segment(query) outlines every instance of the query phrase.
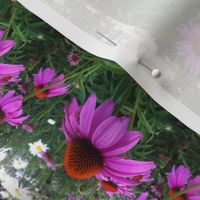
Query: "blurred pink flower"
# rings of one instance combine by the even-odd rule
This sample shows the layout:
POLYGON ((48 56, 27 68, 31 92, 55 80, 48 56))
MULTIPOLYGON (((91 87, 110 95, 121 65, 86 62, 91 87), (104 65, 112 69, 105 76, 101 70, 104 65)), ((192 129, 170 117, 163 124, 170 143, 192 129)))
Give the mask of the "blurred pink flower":
POLYGON ((104 177, 104 176, 100 174, 96 176, 97 178, 100 182, 98 189, 103 188, 106 192, 106 194, 110 197, 114 196, 115 195, 119 197, 123 197, 124 196, 129 197, 133 197, 135 196, 133 192, 133 188, 132 187, 130 187, 135 185, 134 182, 130 182, 128 185, 128 182, 126 183, 118 181, 114 180, 116 179, 104 177))
POLYGON ((2 30, 0 30, 0 56, 1 56, 5 54, 12 49, 15 45, 15 41, 13 40, 2 40, 4 33, 4 31, 2 30))
POLYGON ((79 60, 78 53, 72 52, 70 52, 67 57, 68 60, 71 66, 74 66, 79 64, 79 60))
POLYGON ((43 70, 42 67, 37 74, 34 74, 34 84, 35 86, 34 91, 35 93, 39 91, 41 89, 46 87, 50 87, 49 88, 34 95, 36 96, 36 97, 41 99, 45 98, 49 98, 54 96, 58 96, 63 94, 67 92, 68 90, 67 86, 63 83, 65 82, 61 80, 65 79, 64 78, 64 74, 62 74, 56 77, 56 75, 55 70, 54 70, 49 67, 48 67, 43 70))
MULTIPOLYGON (((19 74, 25 69, 23 65, 18 65, 6 64, 0 63, 0 85, 5 85, 9 83, 10 82, 16 82, 20 80, 19 78, 19 74)), ((15 41, 11 40, 1 40, 4 34, 4 31, 0 30, 0 56, 4 55, 6 53, 12 49, 15 44, 15 41)))
POLYGON ((28 132, 31 133, 33 132, 33 124, 31 123, 27 123, 29 124, 24 124, 22 125, 22 129, 23 129, 28 132))
POLYGON ((177 47, 180 53, 180 55, 182 55, 185 60, 189 68, 190 66, 191 71, 196 72, 200 72, 200 24, 196 23, 189 23, 191 24, 184 25, 180 28, 178 29, 183 38, 183 40, 179 42, 178 41, 177 47))
MULTIPOLYGON (((181 165, 177 168, 173 167, 170 173, 167 174, 169 189, 169 195, 172 195, 181 190, 189 188, 197 184, 200 184, 200 176, 197 176, 190 180, 191 174, 189 168, 185 167, 182 165, 181 165)), ((200 187, 200 185, 198 188, 191 190, 193 191, 186 192, 186 193, 175 198, 172 200, 186 200, 184 199, 190 200, 199 199, 200 187)))
POLYGON ((20 117, 21 116, 23 112, 22 109, 23 97, 21 96, 14 96, 15 90, 11 90, 6 94, 5 95, 0 97, 0 122, 6 122, 14 126, 16 126, 19 124, 20 124, 30 116, 26 116, 20 117))
POLYGON ((46 163, 49 168, 54 171, 56 171, 56 165, 53 159, 50 154, 44 151, 41 151, 40 153, 42 158, 46 163))

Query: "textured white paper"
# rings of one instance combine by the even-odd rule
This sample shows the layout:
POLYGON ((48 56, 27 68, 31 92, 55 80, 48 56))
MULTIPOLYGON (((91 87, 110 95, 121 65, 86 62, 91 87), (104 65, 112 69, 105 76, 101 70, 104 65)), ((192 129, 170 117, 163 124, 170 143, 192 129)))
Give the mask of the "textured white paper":
POLYGON ((120 65, 161 105, 189 127, 200 134, 200 11, 200 1, 198 0, 134 0, 69 0, 17 0, 22 4, 82 48, 98 56, 116 61, 120 65), (158 79, 152 78, 151 72, 138 63, 139 60, 153 69, 156 68, 161 70, 162 76, 158 79), (113 41, 113 43, 101 36, 103 35, 113 41))

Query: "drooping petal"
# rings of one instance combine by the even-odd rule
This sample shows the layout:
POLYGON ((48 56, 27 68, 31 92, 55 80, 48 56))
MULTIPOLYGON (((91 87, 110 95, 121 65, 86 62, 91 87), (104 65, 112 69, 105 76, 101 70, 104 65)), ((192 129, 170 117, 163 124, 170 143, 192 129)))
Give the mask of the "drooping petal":
POLYGON ((49 83, 56 75, 55 70, 54 70, 49 67, 48 67, 44 69, 42 73, 42 84, 45 85, 49 83))
POLYGON ((87 138, 89 134, 91 125, 93 118, 95 110, 96 104, 96 94, 92 94, 87 100, 86 102, 83 106, 80 113, 80 130, 82 135, 83 133, 83 136, 87 138))
POLYGON ((170 188, 174 188, 176 187, 181 188, 187 183, 189 178, 191 174, 190 175, 190 170, 182 165, 181 165, 176 169, 174 165, 172 169, 173 170, 169 173, 168 178, 168 184, 170 188))
POLYGON ((0 106, 1 106, 5 105, 10 98, 14 95, 15 91, 16 90, 10 90, 10 91, 5 94, 5 95, 0 98, 0 106))
MULTIPOLYGON (((200 185, 198 188, 194 189, 193 190, 186 193, 188 197, 189 195, 190 198, 188 199, 191 199, 196 196, 198 196, 199 199, 200 197, 200 185)), ((188 188, 190 188, 194 186, 195 185, 200 184, 200 175, 199 175, 195 177, 190 181, 190 182, 187 187, 188 188)))
POLYGON ((104 156, 108 157, 115 156, 122 154, 126 152, 135 146, 140 140, 142 136, 142 133, 138 131, 129 131, 114 145, 103 151, 104 156))
POLYGON ((12 49, 15 45, 15 41, 13 40, 2 40, 4 41, 0 41, 0 56, 4 55, 5 54, 12 49))
POLYGON ((8 64, 0 63, 0 76, 3 76, 14 75, 12 76, 16 75, 25 69, 25 68, 24 66, 20 64, 21 65, 8 64))
POLYGON ((97 107, 96 111, 95 111, 93 119, 91 126, 90 135, 91 136, 92 134, 98 126, 99 125, 105 120, 110 117, 111 117, 114 107, 114 102, 112 100, 108 100, 104 102, 104 103, 97 107))
POLYGON ((127 117, 123 117, 119 118, 115 117, 111 117, 106 120, 100 125, 98 127, 95 131, 92 137, 92 142, 97 148, 101 149, 105 149, 113 145, 119 141, 124 135, 128 128, 129 120, 127 117))
POLYGON ((147 192, 145 192, 141 194, 137 199, 138 200, 147 200, 149 193, 147 192))
POLYGON ((118 158, 120 159, 115 158, 117 159, 107 159, 105 162, 107 167, 108 165, 109 167, 110 168, 116 170, 122 173, 123 175, 124 171, 126 173, 133 174, 133 177, 135 174, 139 174, 144 173, 155 168, 156 166, 154 162, 147 161, 143 161, 129 160, 118 158))
POLYGON ((13 112, 14 112, 20 108, 21 108, 22 104, 22 101, 20 100, 16 101, 7 103, 4 107, 3 105, 2 109, 3 111, 12 113, 13 112))
MULTIPOLYGON (((132 179, 125 178, 117 176, 115 174, 108 172, 110 171, 105 168, 101 170, 100 174, 106 177, 111 177, 117 181, 123 184, 135 186, 138 185, 138 181, 136 181, 132 179)), ((98 177, 100 175, 97 175, 97 179, 98 177)))
POLYGON ((42 84, 42 74, 43 70, 41 67, 39 71, 37 74, 34 74, 34 85, 37 86, 41 86, 42 84))
POLYGON ((16 125, 23 123, 23 121, 25 121, 28 117, 29 119, 29 115, 26 116, 25 116, 18 118, 12 119, 14 118, 5 118, 5 121, 14 126, 18 126, 16 125))
POLYGON ((69 112, 70 116, 76 109, 77 111, 78 106, 79 108, 77 100, 74 96, 72 100, 72 101, 69 107, 69 112))

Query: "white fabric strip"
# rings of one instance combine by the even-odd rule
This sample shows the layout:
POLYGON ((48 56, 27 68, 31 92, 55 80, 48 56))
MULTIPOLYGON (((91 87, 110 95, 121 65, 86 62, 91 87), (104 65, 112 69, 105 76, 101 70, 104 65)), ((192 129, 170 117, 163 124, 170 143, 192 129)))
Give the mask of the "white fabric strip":
MULTIPOLYGON (((82 48, 91 53, 97 56, 115 61, 117 63, 129 73, 142 87, 150 96, 168 111, 190 128, 194 130, 195 132, 200 133, 200 117, 185 105, 178 99, 169 93, 161 84, 158 80, 152 78, 151 73, 142 66, 138 64, 138 59, 142 56, 146 55, 144 50, 137 50, 142 48, 142 45, 146 45, 145 48, 146 49, 150 48, 150 52, 156 60, 160 59, 154 54, 155 49, 150 38, 151 37, 148 33, 143 30, 129 26, 111 19, 107 17, 108 23, 113 23, 115 29, 111 30, 110 32, 105 34, 105 36, 111 39, 117 46, 111 44, 103 38, 98 39, 99 35, 94 36, 95 29, 93 30, 93 34, 90 34, 79 27, 58 12, 53 9, 46 3, 40 0, 18 0, 21 4, 45 21, 62 34, 69 39, 82 48), (125 34, 130 34, 128 39, 123 41, 123 37, 127 35, 125 34), (127 33, 121 33, 125 29, 127 33)), ((162 79, 162 76, 159 78, 162 79)), ((98 31, 101 33, 99 29, 98 31)))

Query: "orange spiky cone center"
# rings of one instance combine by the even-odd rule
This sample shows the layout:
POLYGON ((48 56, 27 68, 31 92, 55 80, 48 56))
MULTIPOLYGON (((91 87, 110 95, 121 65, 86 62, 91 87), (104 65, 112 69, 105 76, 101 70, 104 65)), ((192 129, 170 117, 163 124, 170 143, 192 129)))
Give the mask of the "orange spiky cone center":
POLYGON ((103 165, 103 158, 100 151, 93 146, 89 140, 81 139, 73 139, 67 146, 64 157, 64 167, 67 174, 71 177, 75 179, 87 179, 94 176, 102 169, 103 165))
POLYGON ((118 188, 118 186, 114 183, 110 181, 102 181, 101 184, 102 188, 103 188, 107 191, 115 193, 113 192, 117 192, 118 188))
MULTIPOLYGON (((35 97, 39 98, 40 99, 46 98, 48 94, 48 92, 49 91, 45 90, 40 92, 36 94, 35 93, 35 97)), ((34 91, 34 93, 39 91, 42 87, 35 87, 33 91, 34 91)))
MULTIPOLYGON (((181 195, 172 199, 173 200, 187 200, 187 199, 186 195, 182 194, 184 195, 181 195)), ((179 191, 179 190, 175 188, 171 188, 168 193, 170 196, 174 194, 179 191)))

